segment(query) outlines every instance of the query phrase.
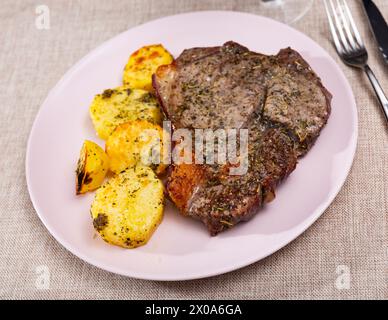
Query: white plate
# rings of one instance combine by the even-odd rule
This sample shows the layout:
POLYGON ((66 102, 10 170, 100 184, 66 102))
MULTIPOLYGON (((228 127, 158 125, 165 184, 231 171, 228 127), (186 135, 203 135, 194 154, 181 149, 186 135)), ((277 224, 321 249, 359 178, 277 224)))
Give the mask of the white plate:
POLYGON ((27 150, 26 170, 29 192, 36 211, 46 227, 55 238, 71 252, 87 262, 111 272, 138 278, 158 280, 182 280, 206 277, 223 273, 248 265, 273 253, 293 240, 309 227, 324 211, 333 200, 343 184, 350 169, 356 148, 357 134, 357 114, 355 102, 350 86, 340 69, 326 51, 305 35, 281 23, 262 17, 245 13, 209 11, 184 14, 159 19, 126 31, 100 46, 71 68, 51 92, 41 107, 32 129, 27 150), (89 210, 94 195, 74 196, 74 169, 84 139, 91 139, 103 146, 103 142, 96 137, 88 113, 88 107, 94 95, 105 89, 120 85, 123 68, 130 53, 146 44, 161 43, 177 57, 184 48, 221 45, 228 40, 233 40, 255 51, 274 55, 279 49, 289 46, 299 51, 322 79, 324 84, 333 95, 332 114, 327 125, 310 153, 301 160, 297 168, 278 190, 276 199, 262 210, 253 219, 215 237, 210 237, 202 224, 189 218, 183 218, 171 204, 167 205, 164 220, 147 245, 133 250, 124 249, 107 244, 95 236, 89 210))

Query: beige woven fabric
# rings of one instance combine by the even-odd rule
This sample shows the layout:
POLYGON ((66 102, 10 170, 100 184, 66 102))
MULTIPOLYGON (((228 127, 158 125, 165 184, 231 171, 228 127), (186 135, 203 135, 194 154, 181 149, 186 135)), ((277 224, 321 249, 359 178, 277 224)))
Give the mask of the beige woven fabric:
MULTIPOLYGON (((120 0, 110 1, 84 0, 80 1, 52 0, 37 1, 15 0, 3 0, 0 9, 0 98, 1 103, 0 136, 0 298, 21 298, 56 299, 68 298, 103 299, 107 298, 146 299, 188 298, 265 299, 335 298, 344 299, 372 298, 387 299, 387 291, 388 141, 388 131, 372 90, 364 75, 343 65, 338 58, 329 40, 326 18, 322 0, 316 0, 313 9, 295 26, 322 45, 336 59, 351 83, 357 99, 360 123, 358 150, 350 176, 338 196, 322 217, 302 236, 269 258, 237 271, 208 279, 184 282, 157 282, 137 280, 112 274, 88 265, 67 251, 55 241, 39 220, 30 201, 25 179, 25 155, 28 136, 34 119, 41 104, 49 91, 66 71, 82 57, 104 41, 133 26, 163 16, 197 10, 235 10, 260 14, 259 0, 120 0), (36 6, 43 3, 49 7, 51 16, 51 29, 39 30, 35 27, 36 6), (341 265, 350 273, 350 288, 340 290, 336 282, 341 265), (50 281, 48 290, 41 287, 37 273, 41 265, 49 267, 50 281)), ((348 0, 370 51, 370 63, 388 93, 388 66, 384 65, 369 31, 358 1, 348 0)), ((385 15, 388 20, 388 0, 375 0, 385 15)))

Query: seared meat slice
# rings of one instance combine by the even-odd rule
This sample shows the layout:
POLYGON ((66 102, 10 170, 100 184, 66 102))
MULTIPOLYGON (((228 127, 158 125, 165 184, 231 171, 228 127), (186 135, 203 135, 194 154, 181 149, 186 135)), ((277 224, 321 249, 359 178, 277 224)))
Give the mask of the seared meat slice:
POLYGON ((294 170, 297 159, 293 140, 279 128, 264 128, 260 124, 260 128, 250 127, 249 146, 249 167, 247 173, 243 175, 229 175, 229 165, 204 165, 190 164, 173 165, 168 179, 167 190, 170 197, 182 213, 203 221, 208 228, 210 233, 214 235, 237 224, 240 220, 247 220, 265 203, 271 201, 274 197, 274 190, 277 184, 294 170))
POLYGON ((230 164, 223 165, 191 164, 172 165, 168 179, 167 190, 170 197, 184 215, 192 216, 204 222, 212 236, 252 216, 265 203, 273 199, 275 187, 294 170, 298 157, 304 155, 311 147, 326 123, 330 113, 331 95, 323 86, 320 80, 298 53, 290 48, 281 50, 276 56, 269 56, 253 52, 235 42, 229 42, 220 47, 186 49, 171 65, 161 66, 153 77, 153 84, 165 114, 172 123, 174 128, 203 129, 218 129, 245 128, 249 130, 248 169, 246 174, 239 176, 229 175, 230 164))
POLYGON ((283 126, 293 135, 297 143, 298 155, 304 155, 311 148, 327 121, 331 110, 331 95, 311 68, 303 58, 294 50, 288 48, 280 51, 276 57, 276 61, 282 67, 278 74, 272 74, 267 83, 267 96, 263 111, 263 117, 270 120, 273 123, 283 126))

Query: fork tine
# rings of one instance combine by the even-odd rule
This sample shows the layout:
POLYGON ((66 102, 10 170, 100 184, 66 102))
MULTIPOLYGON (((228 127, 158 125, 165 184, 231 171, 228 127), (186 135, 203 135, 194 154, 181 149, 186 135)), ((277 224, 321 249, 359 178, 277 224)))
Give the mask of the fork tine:
POLYGON ((332 18, 331 15, 329 7, 327 3, 327 0, 324 0, 324 3, 328 19, 331 32, 334 42, 336 48, 338 52, 338 53, 342 54, 343 53, 343 49, 341 45, 340 41, 338 37, 334 23, 332 18))
POLYGON ((363 42, 360 34, 357 28, 354 20, 352 16, 351 12, 347 3, 346 0, 343 0, 344 8, 349 20, 351 26, 354 34, 358 43, 358 45, 362 48, 364 47, 364 43, 363 42))
POLYGON ((353 50, 357 49, 357 44, 351 31, 349 25, 348 20, 344 12, 343 5, 342 3, 341 5, 341 0, 337 0, 337 2, 338 10, 342 19, 342 23, 346 33, 348 43, 353 50))
POLYGON ((337 13, 336 9, 334 5, 333 0, 329 0, 333 12, 334 18, 335 23, 340 37, 342 43, 344 47, 344 51, 346 52, 350 52, 350 47, 343 31, 343 28, 341 24, 341 21, 337 13))

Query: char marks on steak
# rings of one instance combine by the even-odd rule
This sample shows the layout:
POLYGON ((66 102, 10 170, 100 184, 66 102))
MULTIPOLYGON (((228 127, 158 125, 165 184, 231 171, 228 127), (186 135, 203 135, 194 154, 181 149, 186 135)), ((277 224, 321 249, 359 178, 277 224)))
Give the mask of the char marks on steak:
POLYGON ((188 164, 172 164, 167 183, 167 192, 182 214, 204 221, 212 236, 235 225, 240 221, 249 219, 263 204, 272 200, 275 195, 275 187, 294 170, 298 157, 303 156, 312 146, 326 123, 330 113, 331 94, 325 89, 318 77, 303 58, 295 51, 290 48, 284 49, 274 56, 265 55, 250 51, 246 48, 234 42, 227 42, 222 47, 196 48, 185 50, 172 64, 159 67, 153 78, 153 85, 165 114, 172 123, 174 128, 203 129, 218 129, 247 128, 249 132, 248 149, 248 172, 240 176, 229 176, 228 165, 188 164))

